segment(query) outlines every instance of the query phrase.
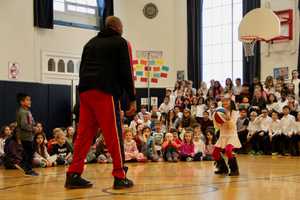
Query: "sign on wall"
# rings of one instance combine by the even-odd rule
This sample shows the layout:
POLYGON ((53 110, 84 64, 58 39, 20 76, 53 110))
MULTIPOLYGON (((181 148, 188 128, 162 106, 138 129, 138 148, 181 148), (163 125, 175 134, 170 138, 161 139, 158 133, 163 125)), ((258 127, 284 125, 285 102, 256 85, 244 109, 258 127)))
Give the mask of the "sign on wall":
POLYGON ((286 81, 289 77, 289 68, 287 67, 275 67, 273 70, 275 80, 276 79, 280 77, 283 77, 286 81))
POLYGON ((8 67, 8 78, 14 80, 18 79, 18 76, 20 72, 20 65, 18 63, 14 62, 9 62, 8 67))
POLYGON ((151 97, 151 106, 158 106, 158 97, 151 97))
POLYGON ((133 60, 134 77, 135 81, 143 83, 147 83, 148 81, 153 84, 158 84, 159 80, 163 79, 167 79, 169 74, 170 68, 165 62, 163 56, 163 52, 161 51, 137 51, 136 54, 137 58, 133 60))

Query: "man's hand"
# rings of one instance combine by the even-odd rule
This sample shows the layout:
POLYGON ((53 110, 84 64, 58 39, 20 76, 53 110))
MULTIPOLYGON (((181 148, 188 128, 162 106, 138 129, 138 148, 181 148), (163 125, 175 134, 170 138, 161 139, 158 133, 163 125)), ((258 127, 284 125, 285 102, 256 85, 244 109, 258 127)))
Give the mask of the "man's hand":
POLYGON ((136 101, 132 101, 131 103, 130 101, 129 108, 126 112, 126 116, 130 116, 129 117, 134 115, 137 109, 136 101))

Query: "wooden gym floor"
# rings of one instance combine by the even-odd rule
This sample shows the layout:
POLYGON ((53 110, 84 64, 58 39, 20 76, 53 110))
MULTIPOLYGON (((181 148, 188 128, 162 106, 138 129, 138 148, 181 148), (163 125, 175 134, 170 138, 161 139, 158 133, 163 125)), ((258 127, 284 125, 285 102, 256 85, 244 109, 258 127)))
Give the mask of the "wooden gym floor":
POLYGON ((136 163, 128 164, 129 168, 129 172, 128 177, 134 180, 136 185, 132 188, 127 190, 112 190, 111 185, 113 180, 111 176, 111 164, 91 164, 86 166, 86 170, 83 176, 95 183, 93 188, 89 189, 71 190, 67 190, 63 188, 65 177, 65 167, 61 167, 42 169, 36 169, 40 173, 40 177, 25 177, 17 170, 8 170, 0 169, 0 200, 19 199, 64 199, 68 200, 93 199, 118 200, 121 199, 147 200, 158 199, 179 199, 190 200, 194 199, 217 200, 221 199, 240 200, 271 200, 284 199, 289 200, 296 199, 300 199, 300 158, 290 157, 282 157, 262 156, 254 157, 253 156, 238 156, 241 175, 238 177, 228 177, 213 175, 213 162, 193 162, 167 163, 163 162, 157 163, 136 163))

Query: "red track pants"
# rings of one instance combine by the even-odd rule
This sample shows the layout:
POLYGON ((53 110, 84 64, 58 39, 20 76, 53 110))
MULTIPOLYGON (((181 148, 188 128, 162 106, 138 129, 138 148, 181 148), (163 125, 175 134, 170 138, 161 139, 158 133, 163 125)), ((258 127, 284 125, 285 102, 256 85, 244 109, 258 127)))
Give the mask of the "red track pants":
POLYGON ((74 151, 73 160, 68 170, 68 173, 77 173, 81 174, 83 171, 84 161, 90 149, 93 140, 99 127, 101 129, 108 149, 112 157, 113 161, 113 169, 112 176, 120 178, 125 178, 125 173, 123 168, 124 156, 124 150, 120 115, 119 100, 111 95, 97 90, 89 90, 80 94, 80 114, 78 134, 74 146, 74 151))

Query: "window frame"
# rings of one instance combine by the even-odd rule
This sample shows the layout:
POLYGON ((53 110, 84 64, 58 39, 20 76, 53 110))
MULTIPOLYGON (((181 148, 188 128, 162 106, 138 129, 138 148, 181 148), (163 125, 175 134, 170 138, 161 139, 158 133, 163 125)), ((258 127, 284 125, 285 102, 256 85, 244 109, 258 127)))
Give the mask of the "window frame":
MULTIPOLYGON (((85 4, 70 2, 66 0, 64 0, 64 11, 60 11, 56 10, 53 7, 54 17, 54 25, 57 25, 66 26, 85 29, 96 30, 100 30, 100 22, 102 18, 99 14, 99 10, 104 9, 104 5, 98 5, 98 0, 97 2, 97 6, 93 6, 85 4), (79 6, 91 9, 94 9, 95 13, 96 14, 92 14, 75 11, 69 10, 68 7, 70 5, 75 6, 79 6), (82 21, 95 21, 96 23, 92 24, 94 23, 75 22, 78 17, 82 21), (70 18, 68 19, 61 19, 63 18, 70 18)), ((54 0, 54 4, 55 4, 55 0, 54 0)))
POLYGON ((217 79, 209 75, 213 74, 211 72, 207 76, 205 72, 210 70, 206 70, 212 67, 215 69, 223 66, 221 65, 227 66, 226 69, 230 69, 230 75, 223 80, 219 80, 224 86, 226 78, 231 78, 234 82, 234 79, 239 78, 243 79, 243 51, 242 44, 237 43, 238 38, 235 38, 238 25, 237 19, 242 18, 242 8, 239 13, 235 12, 236 10, 236 5, 241 6, 243 2, 242 0, 237 0, 217 1, 213 0, 211 1, 204 1, 203 9, 208 9, 203 11, 202 34, 203 41, 202 45, 203 51, 202 50, 203 63, 201 67, 203 72, 201 77, 203 81, 211 81, 208 79, 217 79), (214 57, 215 53, 213 49, 217 47, 222 48, 225 55, 221 58, 216 57, 221 61, 210 60, 214 57), (230 6, 229 15, 230 16, 226 16, 226 22, 222 23, 216 23, 218 19, 217 14, 221 17, 225 14, 229 14, 224 12, 230 6), (215 43, 211 41, 211 35, 214 35, 218 30, 222 35, 224 40, 217 41, 221 39, 217 39, 215 43), (217 13, 213 13, 218 11, 214 9, 224 9, 223 12, 217 13), (218 27, 219 26, 222 31, 216 29, 214 30, 214 26, 218 27), (230 52, 226 52, 230 45, 230 52), (228 40, 224 39, 226 35, 228 40), (215 16, 212 20, 211 16, 215 16), (212 10, 209 14, 209 9, 212 10), (241 49, 238 52, 237 49, 241 49), (227 48, 224 47, 227 46, 227 48))

